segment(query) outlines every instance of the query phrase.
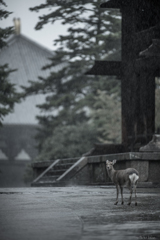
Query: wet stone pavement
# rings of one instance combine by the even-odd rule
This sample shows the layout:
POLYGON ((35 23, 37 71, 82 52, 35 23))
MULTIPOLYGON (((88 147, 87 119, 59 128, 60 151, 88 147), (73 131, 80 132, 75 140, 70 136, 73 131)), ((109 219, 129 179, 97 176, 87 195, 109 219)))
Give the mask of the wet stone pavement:
POLYGON ((129 196, 129 191, 124 189, 124 206, 119 203, 116 207, 114 203, 116 195, 116 189, 112 186, 84 186, 82 187, 28 188, 0 188, 0 240, 51 240, 68 240, 72 239, 76 240, 80 239, 84 240, 105 239, 116 240, 127 239, 131 240, 146 239, 160 239, 160 188, 137 188, 138 206, 134 206, 134 195, 132 204, 128 207, 127 203, 129 196))

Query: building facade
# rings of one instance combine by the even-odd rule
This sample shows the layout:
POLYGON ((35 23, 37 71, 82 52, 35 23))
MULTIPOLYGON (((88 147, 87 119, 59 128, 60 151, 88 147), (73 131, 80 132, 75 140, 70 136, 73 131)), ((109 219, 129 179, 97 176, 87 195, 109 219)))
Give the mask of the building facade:
MULTIPOLYGON (((36 157, 37 153, 35 137, 37 129, 38 123, 36 116, 42 114, 36 105, 41 104, 45 101, 45 95, 43 94, 36 95, 30 96, 23 100, 19 103, 15 104, 14 111, 6 116, 4 119, 2 128, 0 128, 0 187, 7 186, 23 186, 22 172, 24 172, 27 165, 36 157), (14 179, 19 177, 16 175, 19 174, 20 179, 16 181, 16 185, 14 182, 14 179), (20 171, 15 169, 19 169, 19 165, 21 165, 20 171), (17 172, 21 171, 21 173, 17 172)), ((9 38, 8 43, 8 47, 3 48, 0 54, 0 65, 8 64, 10 69, 17 69, 9 75, 9 81, 15 85, 17 91, 21 93, 22 89, 21 86, 29 86, 29 80, 33 81, 37 81, 38 77, 45 77, 49 76, 50 72, 49 70, 42 70, 42 67, 50 63, 49 59, 53 57, 54 53, 33 41, 20 33, 20 26, 17 30, 16 25, 15 26, 16 31, 14 35, 9 38)), ((51 70, 56 71, 59 69, 60 65, 51 70)))

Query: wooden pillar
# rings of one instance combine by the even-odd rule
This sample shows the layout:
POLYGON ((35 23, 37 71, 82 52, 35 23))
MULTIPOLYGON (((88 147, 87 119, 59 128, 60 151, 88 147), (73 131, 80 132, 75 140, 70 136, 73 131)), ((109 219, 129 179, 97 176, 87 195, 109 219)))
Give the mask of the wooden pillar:
MULTIPOLYGON (((122 10, 122 71, 123 73, 121 86, 122 100, 122 139, 123 143, 131 146, 137 142, 144 144, 151 140, 155 127, 155 81, 154 72, 147 69, 141 69, 137 74, 135 66, 136 59, 139 58, 139 49, 137 52, 137 42, 136 35, 137 31, 136 26, 137 22, 135 21, 136 15, 136 11, 135 2, 131 1, 130 5, 123 6, 122 10)), ((150 40, 148 38, 148 43, 150 40)))
POLYGON ((152 136, 155 130, 155 78, 153 74, 154 73, 152 73, 142 70, 140 74, 140 108, 141 112, 142 112, 140 116, 141 116, 142 127, 138 131, 139 133, 144 135, 146 138, 146 140, 147 142, 152 139, 152 136))
POLYGON ((132 143, 135 136, 134 137, 135 111, 135 82, 136 78, 134 68, 135 55, 134 51, 134 47, 133 36, 135 32, 134 17, 134 8, 129 6, 133 4, 133 0, 129 5, 124 6, 121 10, 122 14, 122 71, 123 73, 121 86, 122 106, 122 142, 128 145, 132 143))

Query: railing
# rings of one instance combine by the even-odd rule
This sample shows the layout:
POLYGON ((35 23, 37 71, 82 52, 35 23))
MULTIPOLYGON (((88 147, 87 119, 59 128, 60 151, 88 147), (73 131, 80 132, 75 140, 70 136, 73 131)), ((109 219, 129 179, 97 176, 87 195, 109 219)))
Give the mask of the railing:
MULTIPOLYGON (((56 160, 48 167, 32 182, 32 184, 36 183, 42 179, 44 176, 45 178, 45 174, 46 176, 48 172, 49 174, 49 171, 53 169, 54 171, 54 168, 60 166, 65 166, 63 167, 67 170, 69 169, 66 169, 67 164, 68 165, 70 166, 75 164, 79 159, 80 158, 70 158, 66 159, 58 159, 56 160), (68 163, 69 161, 69 165, 68 163)), ((35 162, 34 164, 36 164, 35 162)))
POLYGON ((45 171, 36 178, 33 182, 34 183, 38 182, 48 171, 49 173, 49 170, 53 168, 56 164, 60 162, 60 160, 58 159, 54 161, 45 171))

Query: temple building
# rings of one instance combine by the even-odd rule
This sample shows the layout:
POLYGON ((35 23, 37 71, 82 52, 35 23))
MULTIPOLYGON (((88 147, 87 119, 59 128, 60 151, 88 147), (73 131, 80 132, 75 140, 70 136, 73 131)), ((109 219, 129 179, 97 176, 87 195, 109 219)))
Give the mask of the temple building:
MULTIPOLYGON (((41 114, 40 110, 35 106, 44 102, 46 96, 42 94, 35 95, 30 96, 23 100, 19 103, 15 105, 13 113, 8 114, 4 119, 3 123, 3 127, 0 128, 0 171, 1 169, 0 178, 0 186, 18 186, 23 185, 22 175, 25 170, 25 166, 33 159, 35 158, 37 154, 36 143, 34 137, 36 134, 38 123, 36 116, 41 114), (15 184, 12 183, 13 179, 17 179, 15 184)), ((27 37, 21 34, 20 29, 20 19, 14 19, 15 29, 15 33, 8 40, 8 46, 2 49, 0 56, 0 65, 8 64, 10 69, 17 69, 9 75, 9 81, 15 85, 17 91, 21 93, 22 89, 21 86, 29 86, 29 80, 36 81, 39 76, 46 77, 50 75, 50 70, 42 70, 42 68, 50 62, 49 58, 52 58, 54 53, 42 46, 33 41, 27 37)), ((57 65, 52 71, 57 71, 61 65, 57 65)))

